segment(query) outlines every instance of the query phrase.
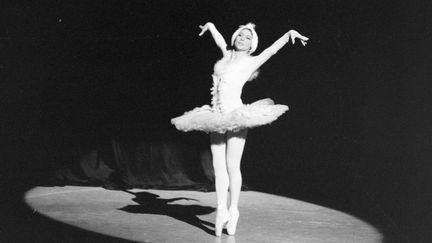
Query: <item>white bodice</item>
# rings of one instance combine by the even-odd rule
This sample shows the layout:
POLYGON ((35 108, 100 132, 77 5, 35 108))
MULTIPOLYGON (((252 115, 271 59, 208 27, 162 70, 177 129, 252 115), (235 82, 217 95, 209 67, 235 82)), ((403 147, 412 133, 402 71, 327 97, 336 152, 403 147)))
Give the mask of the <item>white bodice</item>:
POLYGON ((231 111, 243 105, 241 98, 243 85, 247 82, 251 75, 256 70, 251 69, 253 58, 252 57, 246 56, 237 60, 232 60, 231 55, 227 55, 216 63, 214 67, 214 72, 212 76, 213 80, 213 86, 211 90, 212 100, 212 109, 217 112, 226 113, 231 111))

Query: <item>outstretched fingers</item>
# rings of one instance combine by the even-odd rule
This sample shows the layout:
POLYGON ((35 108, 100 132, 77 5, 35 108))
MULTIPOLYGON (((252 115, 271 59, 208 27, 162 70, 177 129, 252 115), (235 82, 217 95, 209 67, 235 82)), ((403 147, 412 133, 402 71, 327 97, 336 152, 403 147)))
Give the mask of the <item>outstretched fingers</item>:
POLYGON ((302 35, 296 31, 295 30, 291 30, 290 33, 290 38, 293 44, 295 44, 295 39, 300 39, 300 41, 304 47, 307 43, 307 41, 310 39, 307 37, 302 35))
POLYGON ((201 26, 203 25, 199 25, 200 29, 201 27, 201 33, 200 31, 199 36, 201 36, 208 30, 208 26, 207 25, 201 26))
POLYGON ((303 46, 306 46, 307 42, 309 39, 308 37, 302 36, 301 36, 300 40, 303 46))

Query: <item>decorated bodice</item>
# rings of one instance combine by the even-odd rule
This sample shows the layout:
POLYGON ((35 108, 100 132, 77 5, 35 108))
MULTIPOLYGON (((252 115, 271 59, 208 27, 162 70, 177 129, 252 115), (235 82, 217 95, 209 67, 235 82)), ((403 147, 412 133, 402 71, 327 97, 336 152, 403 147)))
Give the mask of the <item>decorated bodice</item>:
POLYGON ((213 80, 213 86, 211 90, 212 100, 212 107, 214 111, 224 113, 229 112, 243 105, 241 98, 242 90, 244 85, 248 80, 253 72, 255 71, 252 64, 254 58, 247 56, 237 60, 233 60, 231 55, 227 55, 216 63, 214 67, 214 72, 212 76, 213 80))

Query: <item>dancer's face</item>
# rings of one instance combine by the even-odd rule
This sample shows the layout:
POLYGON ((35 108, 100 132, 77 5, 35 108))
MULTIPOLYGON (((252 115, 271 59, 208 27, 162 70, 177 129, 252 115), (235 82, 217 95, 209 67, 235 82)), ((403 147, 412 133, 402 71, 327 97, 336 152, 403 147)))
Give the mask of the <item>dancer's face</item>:
POLYGON ((242 29, 237 36, 234 43, 235 49, 238 51, 247 51, 251 49, 252 39, 252 32, 248 29, 242 29))

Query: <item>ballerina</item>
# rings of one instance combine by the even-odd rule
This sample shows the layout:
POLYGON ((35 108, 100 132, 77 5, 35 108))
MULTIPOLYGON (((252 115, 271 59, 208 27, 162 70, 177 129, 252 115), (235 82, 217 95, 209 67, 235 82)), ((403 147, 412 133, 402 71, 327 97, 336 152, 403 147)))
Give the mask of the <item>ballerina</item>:
POLYGON ((225 224, 229 235, 235 234, 239 216, 238 206, 242 182, 240 164, 248 129, 271 123, 288 110, 288 106, 275 103, 269 98, 259 100, 250 104, 243 104, 241 97, 242 89, 245 83, 255 78, 259 67, 263 64, 280 49, 291 40, 294 45, 297 38, 304 47, 307 43, 308 38, 293 30, 287 32, 269 47, 256 56, 250 55, 257 49, 258 39, 254 24, 250 23, 241 26, 233 33, 231 40, 232 48, 228 48, 227 44, 213 23, 209 22, 204 25, 200 25, 201 31, 198 36, 203 35, 206 31, 210 32, 216 44, 222 52, 223 57, 214 65, 213 81, 211 106, 205 105, 186 112, 182 115, 171 120, 178 130, 187 132, 195 130, 210 133, 210 145, 215 176, 215 183, 217 202, 217 210, 215 222, 215 235, 220 237, 225 224), (230 200, 228 204, 228 188, 230 200))

